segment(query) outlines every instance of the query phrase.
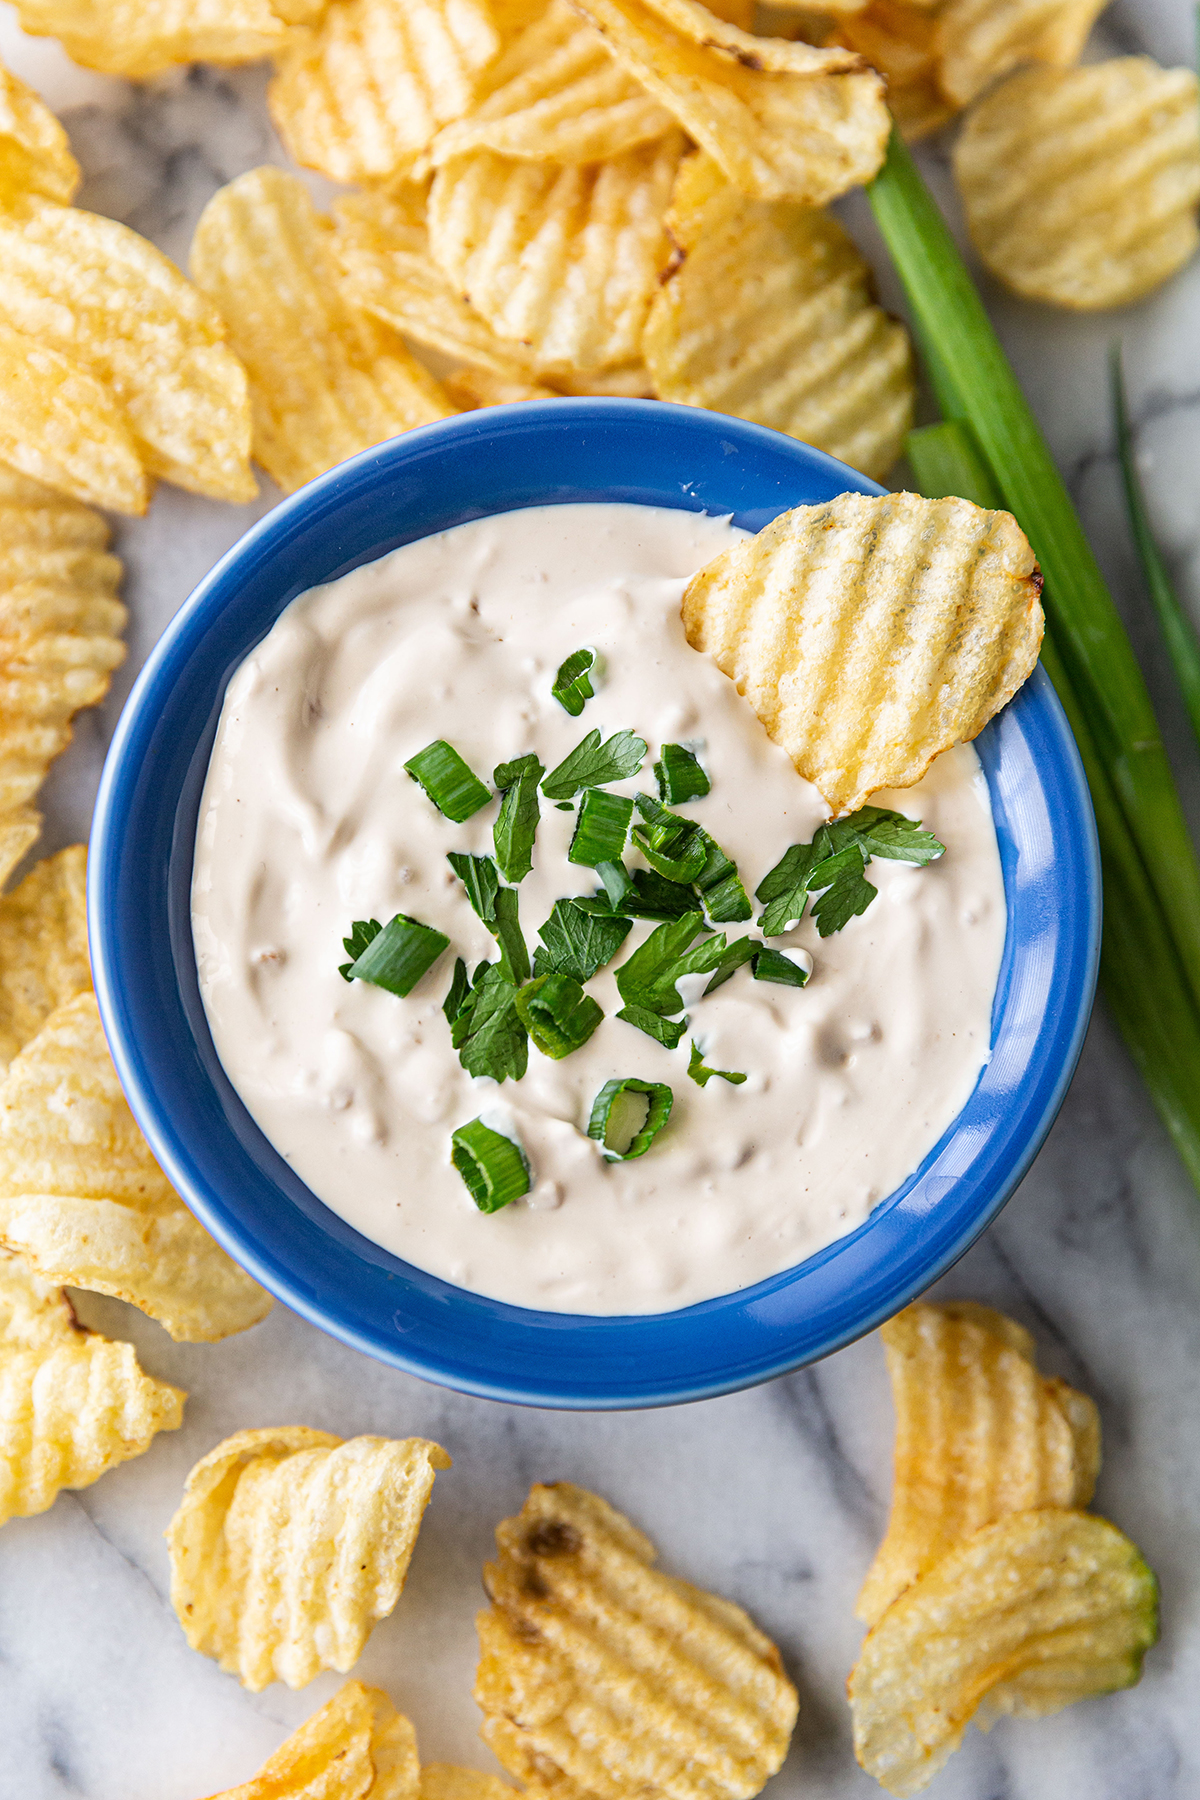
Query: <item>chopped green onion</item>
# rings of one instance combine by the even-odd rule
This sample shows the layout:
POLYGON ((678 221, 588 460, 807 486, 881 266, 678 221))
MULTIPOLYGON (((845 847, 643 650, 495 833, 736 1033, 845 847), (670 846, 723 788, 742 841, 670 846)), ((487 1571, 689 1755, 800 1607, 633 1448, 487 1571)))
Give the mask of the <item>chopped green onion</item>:
POLYGON ((798 964, 787 954, 771 947, 764 946, 755 953, 752 960, 752 975, 755 980, 771 982, 801 988, 807 984, 809 972, 798 964))
POLYGON ((671 813, 650 796, 638 794, 635 802, 644 822, 633 827, 632 840, 654 870, 668 880, 687 886, 697 880, 707 861, 707 850, 698 826, 671 813))
POLYGON ((350 935, 342 939, 343 946, 351 960, 339 966, 339 972, 344 980, 348 982, 353 979, 351 972, 354 962, 361 956, 372 941, 383 929, 378 919, 353 921, 350 935))
POLYGON ((454 972, 450 989, 443 1002, 442 1009, 447 1021, 452 1025, 466 1002, 470 993, 470 984, 464 960, 459 956, 455 962, 454 972))
POLYGON ((596 872, 602 883, 605 896, 612 912, 620 912, 624 901, 632 887, 631 878, 620 857, 614 859, 602 860, 595 865, 596 872))
POLYGON ((602 786, 630 777, 640 769, 647 750, 646 742, 626 728, 602 743, 600 730, 593 730, 541 783, 541 791, 550 801, 569 800, 581 789, 602 786))
MULTIPOLYGON (((347 979, 364 981, 384 989, 399 997, 405 997, 448 947, 450 940, 445 934, 406 915, 398 913, 381 930, 373 931, 364 950, 348 968, 347 979)), ((355 932, 361 923, 356 921, 355 932)))
POLYGON ((518 919, 518 896, 516 888, 502 888, 497 892, 495 922, 491 928, 499 943, 501 954, 499 967, 506 980, 517 986, 528 979, 530 972, 529 954, 518 919))
POLYGON ((712 1078, 717 1077, 733 1085, 742 1085, 747 1079, 747 1075, 743 1072, 720 1070, 707 1066, 704 1062, 702 1054, 693 1039, 691 1046, 691 1053, 687 1072, 690 1078, 703 1088, 712 1078))
POLYGON ((455 851, 448 853, 447 860, 466 888, 468 900, 479 918, 493 933, 496 913, 496 896, 500 885, 495 860, 489 856, 477 856, 455 851))
POLYGON ((628 1161, 645 1154, 668 1121, 673 1106, 673 1091, 667 1084, 642 1081, 637 1078, 622 1078, 607 1081, 594 1100, 588 1127, 588 1136, 604 1145, 605 1161, 628 1161), (640 1114, 635 1125, 630 1113, 640 1114), (645 1106, 639 1104, 644 1096, 645 1106))
POLYGON ((706 849, 706 861, 695 884, 709 918, 716 923, 729 923, 749 920, 752 915, 752 906, 738 873, 737 867, 722 848, 703 830, 700 834, 706 849))
POLYGON ((516 995, 516 1009, 536 1048, 549 1057, 559 1060, 581 1047, 591 1036, 604 1017, 603 1011, 594 999, 584 993, 579 981, 566 974, 549 972, 526 984, 516 995))
POLYGON ((681 744, 668 743, 663 745, 661 759, 654 764, 654 771, 658 784, 661 801, 672 806, 708 795, 712 784, 694 753, 681 744))
POLYGON ((443 740, 435 740, 403 765, 406 771, 419 782, 434 805, 448 818, 459 824, 469 818, 492 798, 491 793, 455 749, 443 740))
POLYGON ((594 690, 590 677, 593 669, 599 678, 603 666, 595 651, 588 646, 573 653, 563 661, 558 670, 551 690, 553 696, 572 717, 581 715, 586 700, 594 696, 594 690))
POLYGON ((521 1080, 527 1069, 528 1033, 514 1006, 517 990, 505 975, 500 964, 486 964, 477 970, 472 991, 451 1023, 451 1042, 458 1051, 461 1064, 472 1076, 488 1076, 500 1083, 507 1078, 521 1080))
POLYGON ((668 1020, 646 1006, 628 1005, 617 1011, 616 1018, 632 1025, 669 1049, 675 1049, 687 1029, 688 1021, 686 1017, 677 1021, 668 1020))
POLYGON ((511 1139, 487 1126, 478 1118, 452 1132, 452 1163, 465 1183, 477 1208, 484 1213, 495 1213, 529 1191, 531 1184, 529 1164, 522 1148, 511 1139))
POLYGON ((507 881, 518 883, 531 871, 534 841, 540 814, 538 785, 545 768, 535 754, 528 754, 495 767, 493 778, 497 789, 502 795, 501 807, 493 831, 496 855, 501 873, 507 881))
POLYGON ((633 810, 633 800, 598 788, 588 788, 583 795, 568 855, 569 862, 593 867, 618 861, 623 851, 633 810))
POLYGON ((761 941, 746 936, 726 946, 711 978, 704 990, 704 998, 711 994, 728 980, 741 967, 763 948, 761 941))
POLYGON ((1117 438, 1130 529, 1139 557, 1145 582, 1181 689, 1195 735, 1200 741, 1200 646, 1194 626, 1178 600, 1165 561, 1153 534, 1134 454, 1123 376, 1120 343, 1115 343, 1110 349, 1110 377, 1117 438))
POLYGON ((631 928, 630 919, 613 914, 594 915, 569 898, 556 901, 549 920, 538 929, 542 944, 534 953, 534 975, 541 976, 552 972, 570 976, 580 983, 587 981, 615 955, 631 928))

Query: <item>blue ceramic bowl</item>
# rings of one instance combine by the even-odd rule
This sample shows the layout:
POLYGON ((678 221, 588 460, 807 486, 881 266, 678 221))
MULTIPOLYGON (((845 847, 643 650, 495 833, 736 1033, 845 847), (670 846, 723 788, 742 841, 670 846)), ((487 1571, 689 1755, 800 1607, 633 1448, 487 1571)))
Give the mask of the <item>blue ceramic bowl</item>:
POLYGON ((208 759, 228 677, 296 595, 414 539, 480 516, 535 504, 615 500, 709 511, 757 531, 782 510, 849 491, 882 491, 848 468, 791 439, 714 413, 646 401, 560 400, 464 414, 363 453, 285 501, 226 555, 178 613, 141 673, 120 721, 101 784, 91 844, 89 906, 96 991, 118 1070, 134 1112, 169 1179, 220 1243, 288 1306, 350 1345, 423 1378, 486 1397, 551 1407, 628 1408, 684 1401, 742 1388, 821 1357, 872 1328, 930 1285, 986 1227, 1019 1183, 1053 1121, 1078 1058, 1095 986, 1099 928, 1099 873, 1093 821, 1082 769, 1063 714, 1041 669, 978 740, 999 834, 1008 907, 1007 942, 994 1010, 992 1056, 968 1104, 916 1173, 855 1231, 796 1268, 736 1293, 665 1315, 601 1318, 524 1310, 455 1288, 381 1250, 324 1207, 266 1141, 227 1080, 213 1048, 198 989, 188 908, 195 826, 208 759))

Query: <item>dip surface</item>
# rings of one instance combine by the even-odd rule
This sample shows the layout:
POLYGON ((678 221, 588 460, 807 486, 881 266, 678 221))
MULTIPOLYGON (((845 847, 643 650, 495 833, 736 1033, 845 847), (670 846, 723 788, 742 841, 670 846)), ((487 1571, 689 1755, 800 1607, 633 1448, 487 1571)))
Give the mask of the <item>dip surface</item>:
MULTIPOLYGON (((441 1007, 458 954, 472 967, 498 951, 445 859, 451 849, 490 853, 498 800, 461 825, 442 817, 402 764, 437 737, 447 739, 490 786, 494 765, 534 750, 550 770, 591 731, 635 730, 650 746, 641 774, 609 791, 657 793, 652 767, 665 741, 690 743, 711 775, 710 795, 682 806, 732 857, 750 894, 791 843, 810 840, 828 811, 712 661, 686 644, 679 609, 687 578, 741 535, 724 522, 685 511, 618 505, 569 505, 506 513, 416 542, 296 600, 231 680, 201 804, 191 903, 201 991, 217 1050, 231 1081, 266 1136, 324 1202, 370 1239, 454 1284, 533 1309, 609 1314, 667 1311, 743 1287, 795 1264, 860 1224, 918 1165, 967 1101, 985 1061, 1007 915, 986 782, 970 746, 942 755, 919 786, 871 799, 921 820, 947 847, 927 869, 874 859, 865 872, 880 896, 840 932, 822 941, 810 916, 772 946, 811 952, 815 970, 805 990, 753 980, 746 966, 707 999, 696 995, 708 977, 683 979, 691 1026, 674 1052, 614 1016, 622 1004, 612 972, 655 927, 638 920, 613 960, 586 985, 607 1016, 586 1045, 559 1062, 531 1050, 520 1082, 473 1079, 460 1066, 441 1007), (405 999, 337 973, 352 921, 401 911, 447 933, 452 945, 405 999), (450 1161, 451 1131, 477 1116, 520 1139, 532 1167, 533 1191, 495 1215, 480 1214, 450 1161), (644 1157, 611 1165, 585 1132, 593 1100, 607 1079, 634 1076, 671 1085, 671 1121, 644 1157), (550 693, 559 663, 585 644, 604 656, 606 679, 575 719, 550 693), (714 1068, 747 1072, 744 1085, 687 1078, 691 1040, 714 1068)), ((577 815, 543 800, 532 871, 519 886, 520 919, 532 956, 555 899, 596 891, 595 871, 565 861, 577 815)), ((754 922, 722 926, 730 942, 758 928, 754 922)))

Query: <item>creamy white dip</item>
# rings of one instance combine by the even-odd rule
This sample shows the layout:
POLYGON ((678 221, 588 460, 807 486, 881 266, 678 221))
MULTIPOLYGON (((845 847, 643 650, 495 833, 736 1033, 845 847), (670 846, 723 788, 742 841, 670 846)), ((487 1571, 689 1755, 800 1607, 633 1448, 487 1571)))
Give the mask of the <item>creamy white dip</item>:
MULTIPOLYGON (((326 1205, 391 1252, 460 1286, 527 1307, 588 1313, 663 1312, 742 1287, 795 1264, 854 1227, 911 1173, 964 1105, 988 1056, 990 1014, 1007 920, 987 785, 970 746, 943 755, 920 786, 873 800, 921 819, 948 847, 927 869, 875 859, 866 870, 880 897, 841 932, 821 941, 810 918, 773 945, 811 953, 815 973, 804 990, 753 980, 747 966, 704 1000, 683 985, 691 1028, 673 1052, 621 1020, 613 970, 655 927, 641 920, 588 987, 607 1016, 583 1048, 557 1062, 530 1048, 527 1076, 499 1084, 461 1069, 442 1010, 457 952, 472 966, 498 952, 445 859, 452 849, 491 853, 496 801, 462 825, 442 817, 402 764, 434 739, 446 738, 489 785, 494 764, 534 750, 550 770, 591 730, 634 729, 651 747, 641 774, 614 790, 656 792, 651 765, 666 741, 693 744, 713 779, 710 795, 678 809, 699 821, 736 862, 749 893, 792 843, 809 840, 828 811, 712 661, 686 644, 679 609, 686 578, 740 536, 727 523, 690 512, 617 505, 573 505, 504 513, 416 542, 296 600, 230 681, 203 795, 191 897, 201 991, 218 1053, 231 1081, 264 1133, 326 1205), (400 911, 445 931, 452 946, 405 999, 337 973, 351 921, 400 911), (450 1159, 451 1131, 479 1115, 523 1144, 535 1182, 529 1196, 490 1216, 477 1211, 450 1159), (671 1121, 645 1156, 613 1165, 585 1132, 593 1099, 608 1079, 630 1075, 671 1085, 671 1121), (603 654, 607 678, 576 719, 550 695, 558 664, 584 644, 603 654), (693 1037, 711 1066, 748 1073, 744 1085, 692 1083, 686 1072, 693 1037)), ((596 891, 595 873, 565 860, 577 816, 543 801, 532 872, 520 885, 520 918, 532 953, 556 898, 596 891)), ((730 941, 756 927, 724 926, 730 941)))

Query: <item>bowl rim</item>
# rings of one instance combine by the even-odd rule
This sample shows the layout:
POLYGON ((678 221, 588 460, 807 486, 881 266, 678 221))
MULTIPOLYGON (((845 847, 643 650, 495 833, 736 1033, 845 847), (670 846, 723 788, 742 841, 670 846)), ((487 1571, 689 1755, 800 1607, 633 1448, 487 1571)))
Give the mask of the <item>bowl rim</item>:
MULTIPOLYGON (((363 452, 288 497, 250 528, 198 584, 151 650, 118 720, 97 795, 89 858, 88 915, 96 996, 117 1071, 136 1118, 171 1183, 224 1249, 295 1312, 350 1346, 428 1381, 503 1402, 571 1410, 614 1410, 679 1403, 741 1390, 819 1359, 870 1331, 946 1272, 993 1220, 1028 1171, 1062 1103, 1086 1035, 1098 969, 1101 903, 1098 848, 1086 779, 1062 709, 1040 664, 1009 710, 1037 714, 1057 754, 1083 902, 1073 919, 1076 998, 1056 1044, 1056 1070, 1018 1148, 987 1199, 906 1285, 899 1298, 891 1291, 815 1342, 777 1346, 746 1369, 708 1370, 684 1379, 612 1374, 609 1387, 581 1389, 550 1373, 531 1379, 447 1367, 447 1358, 409 1342, 400 1310, 393 1314, 396 1342, 337 1316, 338 1299, 317 1299, 299 1276, 266 1251, 238 1218, 237 1205, 212 1194, 198 1178, 185 1134, 158 1095, 155 1074, 135 1028, 122 971, 123 948, 113 896, 124 851, 129 799, 152 722, 186 678, 189 639, 210 633, 258 566, 281 554, 297 532, 326 528, 353 497, 423 457, 501 442, 523 432, 548 438, 547 451, 575 426, 583 439, 594 426, 710 438, 793 466, 797 480, 821 480, 835 492, 884 493, 884 489, 808 445, 725 415, 660 402, 603 399, 537 401, 486 409, 438 422, 363 452)), ((312 1197, 313 1206, 357 1242, 359 1259, 424 1288, 443 1288, 456 1305, 500 1323, 539 1321, 600 1338, 617 1330, 693 1318, 704 1332, 721 1312, 764 1313, 769 1338, 773 1295, 845 1252, 923 1178, 959 1132, 965 1107, 909 1181, 879 1203, 861 1226, 794 1268, 747 1288, 673 1312, 629 1315, 537 1313, 438 1282, 353 1232, 312 1197)), ((422 526, 305 583, 312 586, 442 526, 422 526)), ((708 510, 679 482, 656 503, 708 510)), ((245 642, 237 661, 250 652, 297 590, 293 588, 255 639, 245 642)), ((466 517, 510 510, 491 502, 466 517)), ((625 497, 611 478, 595 490, 625 497)), ((234 663, 221 678, 217 711, 234 663)), ((1011 940, 1014 902, 1006 893, 1011 940)), ((994 1026, 1004 1013, 998 988, 994 1026)), ((186 834, 189 880, 193 834, 186 834)), ((554 496, 516 505, 560 503, 554 496)), ((806 502, 791 497, 767 510, 806 502)), ((1006 942, 1006 968, 1018 952, 1006 942)))

